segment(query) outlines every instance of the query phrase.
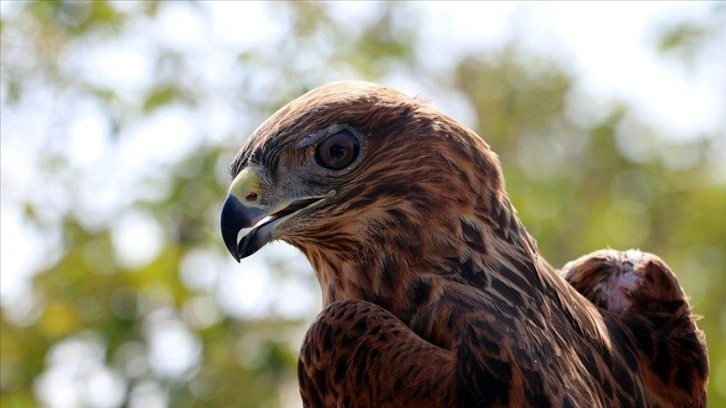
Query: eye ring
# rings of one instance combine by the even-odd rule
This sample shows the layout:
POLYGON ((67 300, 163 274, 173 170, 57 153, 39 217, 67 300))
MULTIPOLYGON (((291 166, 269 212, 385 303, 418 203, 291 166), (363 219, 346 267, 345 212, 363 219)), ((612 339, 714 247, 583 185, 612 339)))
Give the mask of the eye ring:
POLYGON ((316 159, 319 165, 331 170, 341 170, 353 163, 358 156, 360 149, 359 143, 355 135, 350 130, 344 129, 323 140, 318 146, 316 150, 316 159))

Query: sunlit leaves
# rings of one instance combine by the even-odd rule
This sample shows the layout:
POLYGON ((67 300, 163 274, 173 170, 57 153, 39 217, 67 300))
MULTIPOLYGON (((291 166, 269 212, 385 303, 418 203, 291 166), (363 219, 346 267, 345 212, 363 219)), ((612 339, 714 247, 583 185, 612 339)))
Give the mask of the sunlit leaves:
POLYGON ((179 90, 176 86, 166 84, 162 84, 152 89, 146 97, 143 104, 143 108, 146 113, 150 112, 161 106, 168 104, 178 99, 180 95, 179 90))

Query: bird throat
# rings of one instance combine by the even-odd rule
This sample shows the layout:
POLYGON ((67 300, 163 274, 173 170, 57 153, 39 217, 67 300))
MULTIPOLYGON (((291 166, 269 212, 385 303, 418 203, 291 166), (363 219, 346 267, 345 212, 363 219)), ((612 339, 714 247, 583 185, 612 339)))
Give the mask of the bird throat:
POLYGON ((358 242, 348 236, 344 249, 339 246, 334 250, 324 245, 306 245, 301 247, 314 269, 321 287, 324 307, 336 301, 350 299, 366 300, 388 310, 405 322, 421 309, 434 302, 444 295, 449 287, 466 285, 484 288, 489 280, 488 274, 497 272, 502 259, 523 259, 532 256, 534 243, 519 222, 496 231, 489 225, 492 221, 472 218, 465 221, 457 215, 452 219, 430 224, 424 229, 408 225, 397 230, 408 231, 408 235, 398 235, 393 239, 389 236, 362 233, 357 235, 358 242))

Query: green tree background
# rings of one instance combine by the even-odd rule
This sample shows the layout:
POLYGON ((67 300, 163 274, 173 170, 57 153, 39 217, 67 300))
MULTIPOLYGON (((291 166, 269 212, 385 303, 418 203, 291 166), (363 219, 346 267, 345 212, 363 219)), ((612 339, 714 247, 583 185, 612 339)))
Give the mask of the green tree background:
MULTIPOLYGON (((358 78, 388 83, 406 80, 431 90, 426 96, 461 108, 467 119, 501 156, 511 197, 545 256, 556 266, 594 249, 637 247, 661 255, 680 277, 707 334, 711 362, 710 407, 726 406, 726 279, 726 192, 724 132, 670 135, 648 125, 628 101, 603 101, 574 92, 578 78, 564 61, 541 55, 521 45, 522 25, 503 47, 477 47, 447 56, 445 65, 433 63, 427 56, 424 18, 416 3, 373 3, 357 12, 341 13, 340 5, 321 3, 236 4, 225 22, 261 7, 275 17, 274 28, 253 38, 215 43, 210 4, 194 2, 26 1, 4 6, 0 24, 1 44, 3 259, 9 248, 20 248, 23 264, 2 264, 24 277, 23 285, 2 291, 0 385, 2 407, 113 407, 202 406, 285 407, 299 405, 295 375, 296 355, 304 331, 319 307, 317 283, 305 261, 280 244, 237 266, 226 254, 217 230, 218 214, 228 184, 227 165, 248 134, 275 109, 309 89, 335 79, 358 78), (103 76, 98 54, 118 53, 115 60, 129 75, 103 76), (129 83, 139 65, 152 75, 129 83), (181 41, 169 41, 167 30, 188 35, 181 41), (23 231, 22 241, 11 247, 12 231, 23 231), (242 297, 248 309, 230 301, 242 297), (25 129, 38 137, 21 139, 25 129), (281 306, 279 299, 298 300, 281 306), (178 118, 191 118, 193 127, 178 118)), ((653 47, 663 60, 693 71, 706 49, 725 49, 726 8, 714 2, 708 19, 683 19, 660 26, 653 47)))

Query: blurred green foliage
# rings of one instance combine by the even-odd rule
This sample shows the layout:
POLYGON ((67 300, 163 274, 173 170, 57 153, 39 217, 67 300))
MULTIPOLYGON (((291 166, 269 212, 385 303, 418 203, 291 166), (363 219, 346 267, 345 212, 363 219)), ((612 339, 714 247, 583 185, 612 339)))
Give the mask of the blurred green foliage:
MULTIPOLYGON (((229 50, 237 55, 228 87, 216 90, 194 75, 195 50, 176 49, 160 41, 145 54, 155 73, 153 81, 126 93, 117 84, 92 82, 68 67, 68 59, 82 57, 85 45, 119 41, 154 23, 166 8, 183 4, 149 0, 129 6, 111 2, 28 1, 1 19, 3 117, 40 89, 63 104, 68 98, 93 102, 104 113, 113 146, 124 144, 125 130, 170 107, 192 113, 219 97, 243 120, 225 125, 221 135, 201 134, 195 147, 153 166, 119 170, 139 173, 125 200, 94 222, 88 218, 96 204, 79 192, 78 180, 90 170, 77 166, 63 149, 44 148, 31 166, 49 191, 69 191, 69 204, 52 209, 3 178, 3 196, 24 209, 24 225, 49 239, 36 253, 48 259, 37 266, 30 290, 20 299, 2 299, 0 385, 3 408, 38 406, 44 378, 76 348, 97 356, 88 378, 111 378, 122 390, 117 400, 71 399, 71 406, 227 406, 276 407, 297 405, 295 369, 298 343, 311 318, 233 315, 224 311, 217 289, 190 284, 181 271, 193 256, 203 254, 218 260, 217 269, 231 267, 217 231, 217 214, 226 189, 225 168, 247 134, 273 110, 307 90, 331 80, 348 77, 382 81, 401 72, 448 94, 461 96, 475 113, 476 129, 501 156, 511 198, 547 258, 556 266, 587 252, 608 246, 621 249, 636 247, 661 255, 677 273, 697 312, 705 317, 699 324, 707 333, 712 371, 709 405, 726 407, 726 313, 723 303, 726 293, 726 186, 719 172, 724 146, 723 135, 707 134, 681 141, 662 136, 642 122, 624 100, 595 115, 585 107, 595 102, 572 94, 576 78, 560 62, 521 52, 515 40, 499 50, 473 50, 455 58, 446 72, 427 67, 414 4, 377 2, 365 23, 350 27, 325 3, 268 3, 286 30, 279 36, 229 50), (119 254, 115 223, 131 213, 161 227, 161 245, 151 258, 133 263, 119 254), (180 327, 189 365, 166 370, 149 363, 155 352, 175 353, 174 343, 152 344, 160 333, 180 327)), ((695 51, 713 27, 689 24, 665 30, 658 46, 666 51, 676 48, 695 51)), ((299 264, 266 259, 276 273, 275 286, 296 276, 308 282, 307 290, 317 290, 311 273, 299 264)), ((63 134, 49 133, 41 143, 51 146, 65 143, 63 134)), ((209 19, 204 3, 183 3, 204 19, 209 19)))

